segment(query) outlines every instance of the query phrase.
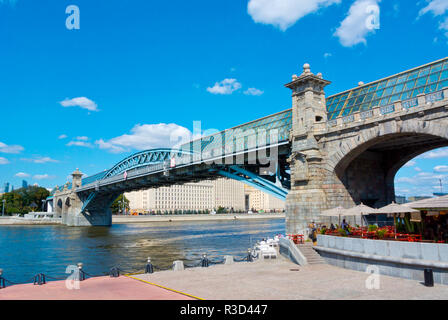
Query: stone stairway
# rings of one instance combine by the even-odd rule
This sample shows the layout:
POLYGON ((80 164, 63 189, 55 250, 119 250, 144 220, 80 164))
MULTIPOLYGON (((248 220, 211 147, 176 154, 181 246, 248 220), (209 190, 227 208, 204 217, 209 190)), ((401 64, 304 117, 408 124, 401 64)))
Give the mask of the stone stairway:
POLYGON ((307 243, 303 244, 298 244, 297 247, 306 258, 308 262, 308 264, 313 265, 320 264, 324 264, 326 263, 324 259, 314 250, 313 245, 312 243, 307 243))

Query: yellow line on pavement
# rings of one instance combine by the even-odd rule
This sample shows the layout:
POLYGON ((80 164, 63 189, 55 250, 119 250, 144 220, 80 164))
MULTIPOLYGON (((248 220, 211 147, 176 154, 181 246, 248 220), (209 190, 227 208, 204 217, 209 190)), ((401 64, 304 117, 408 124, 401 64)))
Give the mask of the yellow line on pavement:
POLYGON ((149 284, 177 293, 199 300, 206 300, 201 298, 200 298, 186 293, 169 288, 153 283, 144 280, 139 278, 134 277, 129 274, 125 274, 124 276, 149 284))

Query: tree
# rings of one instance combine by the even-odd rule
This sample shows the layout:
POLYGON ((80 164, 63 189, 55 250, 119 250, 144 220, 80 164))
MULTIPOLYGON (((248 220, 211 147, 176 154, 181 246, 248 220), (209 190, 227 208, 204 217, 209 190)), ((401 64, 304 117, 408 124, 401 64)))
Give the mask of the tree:
POLYGON ((123 208, 123 198, 124 200, 124 206, 127 211, 130 209, 129 203, 131 202, 122 194, 114 201, 110 208, 111 208, 112 214, 116 214, 120 213, 125 214, 122 212, 123 208))
POLYGON ((28 213, 32 210, 38 209, 43 202, 50 194, 48 190, 44 188, 40 187, 32 186, 27 187, 29 188, 22 188, 3 194, 0 198, 0 202, 3 207, 2 201, 5 200, 5 214, 11 215, 12 214, 24 214, 28 213))

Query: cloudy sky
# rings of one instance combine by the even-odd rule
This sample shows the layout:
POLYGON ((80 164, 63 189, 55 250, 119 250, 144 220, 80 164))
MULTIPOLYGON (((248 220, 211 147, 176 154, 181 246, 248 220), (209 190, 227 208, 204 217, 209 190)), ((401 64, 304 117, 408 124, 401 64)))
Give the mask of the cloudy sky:
MULTIPOLYGON (((327 94, 332 94, 354 87, 360 81, 368 82, 445 57, 448 46, 448 0, 395 1, 387 0, 243 0, 150 1, 142 0, 118 1, 57 0, 49 1, 16 0, 0 0, 0 97, 2 125, 0 139, 0 185, 7 181, 18 187, 23 179, 49 187, 63 184, 70 172, 77 168, 90 175, 108 168, 129 154, 140 150, 170 146, 174 137, 190 136, 194 121, 200 121, 203 129, 224 129, 286 109, 291 106, 290 93, 284 86, 306 61, 310 63, 313 73, 322 72, 332 83, 327 89, 327 94), (76 5, 80 11, 79 30, 75 21, 66 10, 68 5, 76 5)), ((440 149, 419 157, 407 164, 397 175, 397 194, 430 194, 438 189, 438 178, 443 179, 448 192, 448 150, 440 149)))

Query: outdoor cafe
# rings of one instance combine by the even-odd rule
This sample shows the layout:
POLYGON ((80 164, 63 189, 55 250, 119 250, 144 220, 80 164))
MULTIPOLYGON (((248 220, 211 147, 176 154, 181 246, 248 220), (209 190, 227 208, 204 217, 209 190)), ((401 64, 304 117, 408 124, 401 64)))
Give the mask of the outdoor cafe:
POLYGON ((316 230, 317 234, 368 239, 389 240, 415 242, 444 243, 448 243, 448 196, 427 199, 405 204, 399 204, 393 203, 382 208, 376 209, 367 206, 363 204, 347 209, 339 207, 324 211, 320 214, 325 217, 330 217, 330 225, 320 225, 316 230))

